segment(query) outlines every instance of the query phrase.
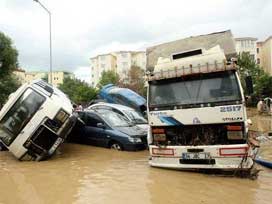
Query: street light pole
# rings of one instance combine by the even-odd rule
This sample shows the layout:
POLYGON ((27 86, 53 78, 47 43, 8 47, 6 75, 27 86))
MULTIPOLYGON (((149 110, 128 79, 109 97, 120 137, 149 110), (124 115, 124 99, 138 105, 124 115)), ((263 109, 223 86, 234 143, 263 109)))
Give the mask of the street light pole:
POLYGON ((49 35, 50 51, 50 73, 49 71, 50 77, 48 77, 48 83, 51 83, 51 85, 53 80, 52 75, 52 41, 51 26, 51 12, 38 0, 32 0, 40 4, 41 7, 48 13, 49 17, 49 33, 50 37, 49 35), (52 80, 49 80, 50 79, 52 80))

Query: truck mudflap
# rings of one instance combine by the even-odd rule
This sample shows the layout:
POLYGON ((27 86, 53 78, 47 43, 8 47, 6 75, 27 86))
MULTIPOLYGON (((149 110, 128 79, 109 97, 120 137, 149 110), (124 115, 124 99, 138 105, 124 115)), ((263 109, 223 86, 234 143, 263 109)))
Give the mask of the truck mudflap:
POLYGON ((203 146, 171 146, 159 147, 154 145, 150 145, 150 156, 149 164, 154 167, 170 168, 175 169, 207 169, 229 170, 231 171, 239 169, 242 170, 248 170, 252 168, 254 164, 254 159, 257 152, 250 145, 246 144, 241 144, 237 145, 225 145, 203 146))

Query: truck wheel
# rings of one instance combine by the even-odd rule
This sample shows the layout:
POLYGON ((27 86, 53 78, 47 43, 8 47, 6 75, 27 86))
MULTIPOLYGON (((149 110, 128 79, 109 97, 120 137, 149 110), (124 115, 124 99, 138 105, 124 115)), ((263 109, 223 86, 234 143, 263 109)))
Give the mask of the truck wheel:
POLYGON ((110 146, 110 148, 118 151, 122 151, 123 149, 122 144, 116 141, 112 141, 109 146, 110 146))

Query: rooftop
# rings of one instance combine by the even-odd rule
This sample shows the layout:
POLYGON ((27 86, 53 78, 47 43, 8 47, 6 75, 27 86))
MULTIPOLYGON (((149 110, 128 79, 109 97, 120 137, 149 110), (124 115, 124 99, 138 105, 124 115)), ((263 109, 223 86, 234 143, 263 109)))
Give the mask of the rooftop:
POLYGON ((174 41, 161 44, 147 48, 147 68, 152 69, 153 69, 156 64, 159 57, 170 58, 171 58, 172 54, 174 53, 178 53, 201 48, 209 49, 217 45, 219 45, 224 51, 224 53, 228 59, 236 55, 236 53, 235 42, 232 34, 230 30, 225 31, 212 33, 204 35, 194 36, 174 41))
POLYGON ((247 40, 257 41, 259 39, 252 37, 242 37, 238 38, 235 38, 236 41, 240 41, 247 40))

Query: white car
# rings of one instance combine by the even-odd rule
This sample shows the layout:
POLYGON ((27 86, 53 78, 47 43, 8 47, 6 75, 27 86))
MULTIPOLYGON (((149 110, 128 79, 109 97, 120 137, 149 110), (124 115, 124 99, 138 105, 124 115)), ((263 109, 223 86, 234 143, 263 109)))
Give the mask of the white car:
POLYGON ((88 107, 87 110, 94 109, 92 110, 99 109, 109 109, 118 113, 122 115, 137 126, 141 128, 147 132, 149 127, 147 120, 138 112, 135 110, 129 107, 122 105, 109 103, 99 102, 88 107))

